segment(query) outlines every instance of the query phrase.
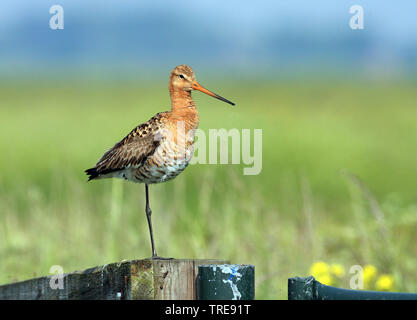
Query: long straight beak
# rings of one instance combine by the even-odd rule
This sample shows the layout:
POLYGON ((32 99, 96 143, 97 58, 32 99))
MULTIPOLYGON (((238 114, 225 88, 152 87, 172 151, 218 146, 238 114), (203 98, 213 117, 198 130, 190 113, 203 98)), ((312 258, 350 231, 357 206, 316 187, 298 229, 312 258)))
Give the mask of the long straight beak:
POLYGON ((232 105, 236 105, 234 103, 216 94, 201 86, 198 82, 194 81, 192 84, 192 89, 200 91, 204 93, 220 100, 230 104, 232 105))

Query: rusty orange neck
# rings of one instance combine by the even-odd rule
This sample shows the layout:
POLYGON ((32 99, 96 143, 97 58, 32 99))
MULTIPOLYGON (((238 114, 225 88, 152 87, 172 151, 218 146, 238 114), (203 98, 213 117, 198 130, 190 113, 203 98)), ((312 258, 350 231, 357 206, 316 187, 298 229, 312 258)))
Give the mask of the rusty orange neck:
POLYGON ((172 111, 177 111, 184 108, 188 108, 192 106, 196 107, 195 106, 194 102, 191 96, 191 92, 189 92, 182 90, 178 90, 172 89, 170 88, 171 103, 172 111))
POLYGON ((170 85, 169 89, 171 98, 171 116, 172 120, 179 121, 184 121, 187 132, 190 129, 196 129, 198 125, 198 112, 196 108, 195 104, 191 96, 191 92, 179 89, 175 89, 170 85))

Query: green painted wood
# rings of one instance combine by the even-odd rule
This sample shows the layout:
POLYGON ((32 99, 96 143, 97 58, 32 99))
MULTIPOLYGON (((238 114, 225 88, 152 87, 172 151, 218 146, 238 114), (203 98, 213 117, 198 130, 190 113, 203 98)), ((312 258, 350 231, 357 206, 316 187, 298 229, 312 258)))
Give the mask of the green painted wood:
POLYGON ((255 267, 251 265, 221 264, 223 265, 213 264, 209 265, 203 265, 198 267, 198 283, 197 287, 198 293, 198 299, 203 300, 255 300, 255 267))
POLYGON ((314 297, 314 291, 315 285, 314 281, 315 281, 314 277, 310 276, 311 277, 303 278, 298 278, 300 277, 292 278, 288 279, 288 300, 315 300, 314 297))
POLYGON ((313 276, 303 278, 297 277, 288 279, 288 299, 291 300, 417 300, 417 293, 384 292, 359 290, 354 290, 338 288, 322 284, 316 280, 315 280, 313 276))

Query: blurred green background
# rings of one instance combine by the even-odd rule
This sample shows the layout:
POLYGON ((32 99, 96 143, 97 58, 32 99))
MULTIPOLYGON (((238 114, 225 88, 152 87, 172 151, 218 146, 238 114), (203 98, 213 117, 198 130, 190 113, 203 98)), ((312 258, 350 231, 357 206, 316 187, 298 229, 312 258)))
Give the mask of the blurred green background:
MULTIPOLYGON (((38 21, 34 12, 31 20, 4 20, 9 34, 24 37, 18 30, 30 30, 32 39, 41 41, 15 43, 1 31, 0 129, 0 284, 46 275, 52 265, 60 265, 68 272, 127 259, 148 258, 151 253, 144 207, 144 186, 116 180, 95 181, 87 184, 84 170, 93 166, 103 153, 132 129, 158 112, 169 110, 168 74, 176 64, 190 63, 203 86, 237 103, 235 108, 197 92, 193 94, 200 113, 200 128, 263 129, 263 170, 258 176, 243 176, 243 165, 192 165, 172 182, 151 186, 150 192, 156 245, 159 255, 180 258, 218 258, 256 266, 256 298, 261 299, 287 299, 287 278, 309 275, 311 265, 318 261, 341 264, 348 271, 351 266, 373 264, 380 272, 393 275, 395 291, 417 292, 417 175, 416 42, 408 37, 407 10, 403 9, 404 17, 391 32, 375 38, 375 27, 384 24, 376 18, 379 7, 372 1, 364 7, 370 14, 369 23, 356 43, 354 35, 333 44, 342 27, 348 35, 349 1, 342 6, 330 5, 322 13, 346 14, 336 29, 318 28, 315 35, 307 32, 304 39, 269 35, 276 47, 260 46, 245 39, 267 43, 267 34, 257 37, 269 26, 275 14, 264 1, 254 13, 255 17, 222 31, 223 40, 214 36, 219 25, 205 25, 216 13, 202 11, 200 23, 194 32, 203 30, 219 41, 215 46, 195 38, 183 48, 180 31, 164 48, 162 40, 172 36, 165 28, 177 23, 184 28, 197 21, 175 10, 173 19, 151 32, 151 23, 130 28, 130 32, 150 32, 149 38, 163 39, 147 47, 145 53, 136 48, 137 57, 128 50, 133 36, 114 21, 103 20, 118 31, 109 35, 98 27, 101 16, 115 17, 117 13, 101 8, 84 34, 76 14, 84 4, 75 1, 78 7, 66 2, 66 26, 62 34, 73 46, 61 39, 56 46, 57 34, 48 29, 48 6, 35 7, 45 10, 38 21), (389 48, 377 46, 376 38, 384 42, 402 40, 389 48), (122 33, 125 47, 111 45, 122 33), (254 31, 241 35, 239 27, 254 31), (353 45, 359 50, 340 50, 353 45), (219 50, 225 42, 228 46, 226 51, 219 50), (26 21, 19 29, 17 21, 26 21), (242 38, 232 38, 234 32, 242 38)), ((284 21, 307 16, 307 1, 303 10, 287 5, 277 8, 284 21)), ((283 34, 299 35, 311 25, 317 26, 318 12, 296 28, 284 29, 283 34)), ((228 4, 220 14, 220 26, 229 22, 223 18, 234 8, 228 4)), ((157 18, 162 9, 149 4, 147 8, 157 18)), ((10 2, 4 9, 19 8, 10 2)), ((248 14, 250 8, 235 9, 248 14)), ((348 280, 339 285, 349 288, 348 280)))
MULTIPOLYGON (((347 268, 353 265, 375 264, 381 270, 394 274, 398 291, 416 291, 416 246, 417 208, 416 204, 417 156, 415 149, 417 138, 416 108, 417 90, 410 84, 366 86, 348 83, 298 84, 219 84, 209 81, 212 88, 237 102, 235 109, 199 93, 194 94, 200 112, 201 128, 263 128, 263 170, 259 176, 244 176, 240 165, 192 165, 172 182, 151 186, 151 200, 157 249, 161 255, 182 258, 224 258, 236 263, 256 264, 257 298, 285 298, 287 277, 308 274, 310 264, 318 260, 341 263, 347 268), (372 195, 368 194, 348 173, 358 175, 372 195), (384 212, 378 220, 378 211, 384 212)), ((1 161, 0 208, 2 215, 0 238, 0 283, 48 274, 51 265, 62 265, 67 272, 121 260, 148 257, 150 253, 149 237, 144 210, 144 187, 137 184, 106 180, 87 183, 83 170, 93 165, 103 152, 136 125, 162 109, 169 99, 164 86, 152 87, 140 83, 133 85, 55 87, 51 86, 1 87, 1 161)))

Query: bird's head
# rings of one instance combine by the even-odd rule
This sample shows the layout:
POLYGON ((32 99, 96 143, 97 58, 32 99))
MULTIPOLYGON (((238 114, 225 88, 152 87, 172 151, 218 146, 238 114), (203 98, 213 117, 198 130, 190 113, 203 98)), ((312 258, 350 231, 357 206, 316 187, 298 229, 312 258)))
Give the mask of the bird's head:
POLYGON ((232 105, 236 105, 234 103, 216 94, 201 86, 196 80, 195 74, 191 67, 184 65, 179 65, 172 70, 170 78, 170 86, 174 90, 181 90, 189 92, 193 90, 197 90, 216 98, 232 105))

